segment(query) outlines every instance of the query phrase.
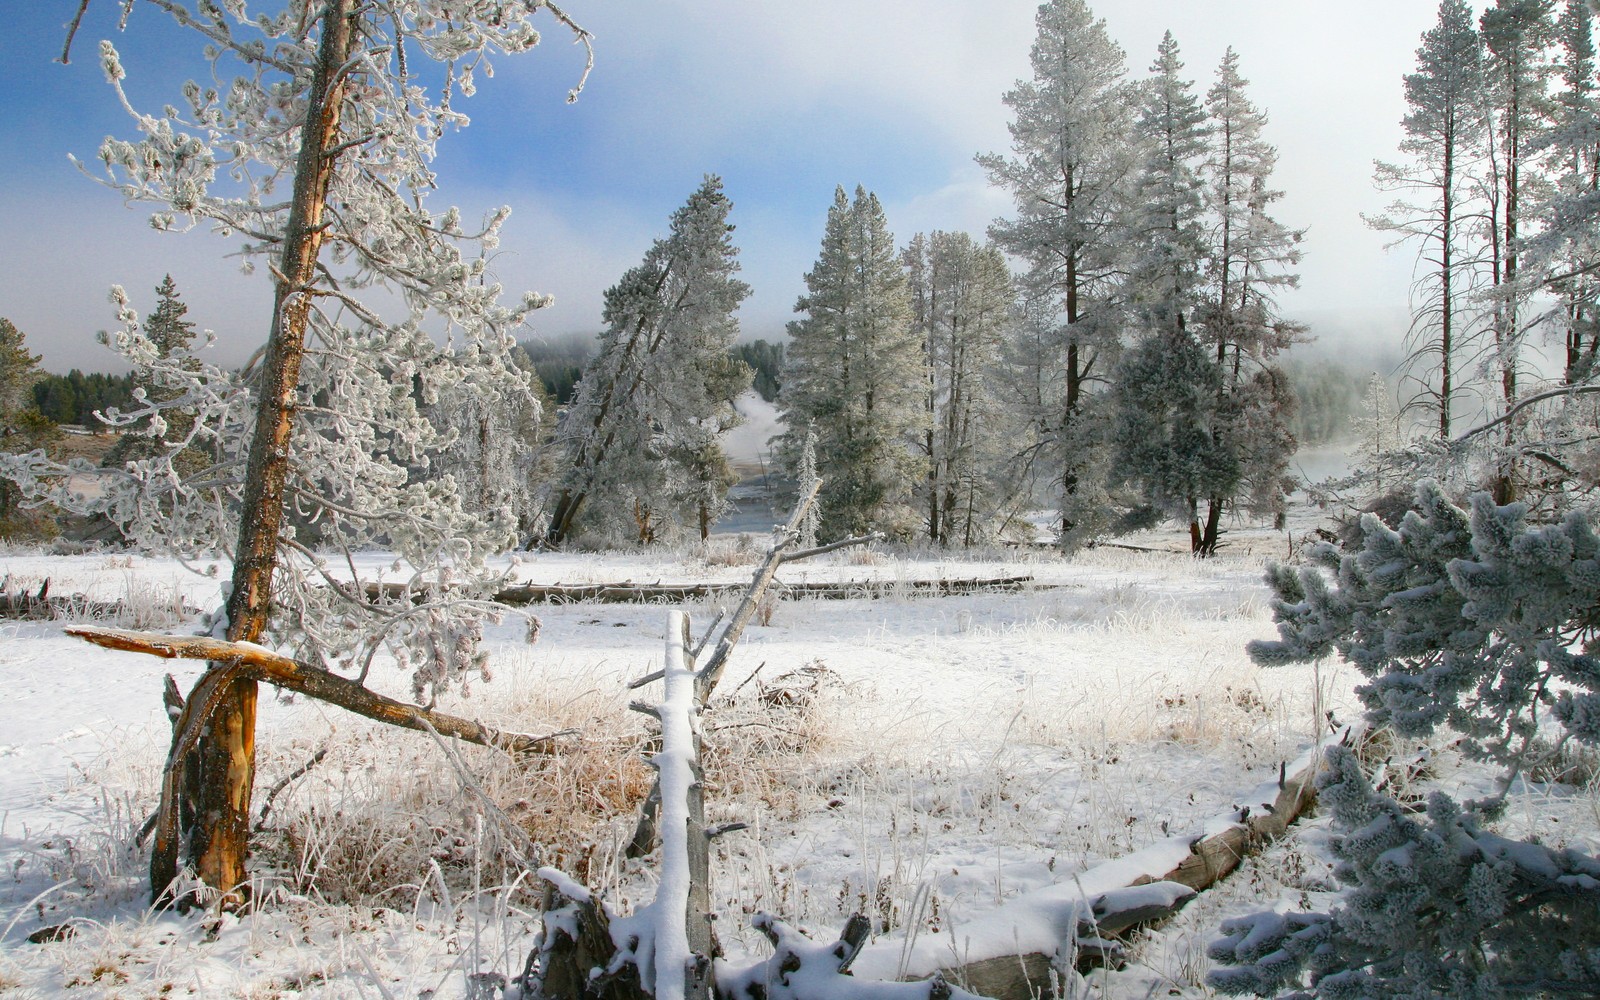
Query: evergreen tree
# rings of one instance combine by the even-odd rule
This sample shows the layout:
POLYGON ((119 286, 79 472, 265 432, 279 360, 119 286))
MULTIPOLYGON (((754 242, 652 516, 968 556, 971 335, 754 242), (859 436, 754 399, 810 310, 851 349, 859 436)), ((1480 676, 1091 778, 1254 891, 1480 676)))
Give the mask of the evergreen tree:
POLYGON ((1318 788, 1342 834, 1334 841, 1335 876, 1349 887, 1340 907, 1328 913, 1259 914, 1226 923, 1210 954, 1227 964, 1210 981, 1225 992, 1266 994, 1308 983, 1314 996, 1431 996, 1476 997, 1592 995, 1600 988, 1600 957, 1594 948, 1600 917, 1600 858, 1495 837, 1483 825, 1501 814, 1514 776, 1537 767, 1570 741, 1584 748, 1600 747, 1600 663, 1594 648, 1600 633, 1600 540, 1582 514, 1570 514, 1557 524, 1531 525, 1525 504, 1496 505, 1488 492, 1473 496, 1469 511, 1453 505, 1433 481, 1423 481, 1397 528, 1365 514, 1348 549, 1318 544, 1299 570, 1274 565, 1268 575, 1280 640, 1250 643, 1251 658, 1264 665, 1319 659, 1336 652, 1368 678, 1357 690, 1371 723, 1416 738, 1448 726, 1467 755, 1507 766, 1498 795, 1461 807, 1440 793, 1430 799, 1425 823, 1369 788, 1351 754, 1335 750, 1318 788))
POLYGON ((1592 379, 1600 340, 1595 298, 1600 294, 1600 232, 1592 221, 1600 201, 1600 83, 1597 79, 1593 30, 1594 12, 1585 0, 1567 0, 1555 27, 1560 44, 1558 70, 1560 89, 1554 100, 1552 126, 1547 138, 1556 179, 1549 201, 1538 207, 1542 225, 1530 248, 1535 268, 1549 274, 1549 287, 1560 297, 1562 309, 1560 320, 1565 347, 1564 378, 1571 385, 1592 379))
POLYGON ((556 409, 526 352, 519 346, 511 351, 512 361, 523 378, 507 385, 494 378, 479 378, 478 367, 490 363, 470 349, 458 355, 457 377, 438 387, 436 398, 426 409, 431 421, 448 432, 448 438, 430 453, 428 463, 415 478, 438 479, 449 477, 465 511, 492 517, 495 511, 509 510, 516 521, 518 538, 528 538, 539 528, 543 495, 555 475, 556 452, 548 440, 556 409))
MULTIPOLYGON (((1501 413, 1510 416, 1518 400, 1521 346, 1525 333, 1523 311, 1534 290, 1519 280, 1523 255, 1525 212, 1539 198, 1543 185, 1541 132, 1547 127, 1548 102, 1545 60, 1552 39, 1551 0, 1499 0, 1480 17, 1480 30, 1486 55, 1484 65, 1490 120, 1492 166, 1489 201, 1490 286, 1487 291, 1494 345, 1492 366, 1501 413)), ((1518 487, 1514 453, 1520 421, 1510 418, 1501 425, 1504 454, 1494 480, 1495 497, 1503 503, 1516 498, 1518 487)))
POLYGON ((1201 269, 1206 258, 1202 166, 1207 149, 1206 115, 1189 82, 1183 80, 1177 44, 1169 31, 1160 44, 1138 122, 1147 157, 1137 180, 1137 247, 1130 280, 1132 301, 1141 326, 1141 342, 1127 353, 1113 374, 1115 455, 1120 477, 1138 487, 1147 501, 1169 515, 1189 522, 1192 552, 1207 556, 1215 550, 1221 504, 1212 503, 1205 529, 1200 525, 1200 502, 1233 495, 1242 478, 1238 455, 1223 442, 1231 413, 1223 374, 1200 341, 1202 310, 1201 269))
MULTIPOLYGON (((8 319, 0 318, 0 452, 15 453, 28 452, 43 446, 55 437, 55 428, 34 404, 34 388, 42 376, 38 368, 40 357, 27 350, 24 334, 8 319)), ((52 522, 45 515, 32 515, 20 506, 23 496, 17 485, 5 478, 0 478, 0 539, 54 534, 52 522)))
POLYGON ((1018 386, 1037 390, 1019 396, 1035 429, 1026 449, 1047 448, 1058 493, 1061 541, 1068 544, 1099 534, 1109 521, 1105 492, 1107 465, 1106 436, 1091 397, 1115 362, 1123 330, 1123 281, 1127 268, 1129 187, 1139 161, 1132 114, 1139 103, 1136 87, 1126 81, 1125 55, 1082 0, 1051 0, 1038 8, 1036 37, 1030 55, 1033 78, 1019 82, 1003 98, 1013 112, 1011 157, 990 154, 978 157, 993 181, 1011 191, 1018 215, 992 224, 990 238, 1027 267, 1021 278, 1032 326, 1018 332, 1033 339, 1027 349, 1015 351, 1016 360, 1033 373, 1018 386))
POLYGON ((1251 511, 1284 516, 1289 482, 1286 469, 1297 444, 1289 427, 1296 401, 1277 358, 1305 331, 1280 317, 1274 295, 1279 289, 1297 287, 1299 277, 1291 269, 1299 262, 1302 232, 1283 226, 1267 211, 1282 195, 1269 186, 1278 153, 1263 137, 1267 116, 1249 100, 1235 51, 1227 50, 1206 101, 1210 124, 1210 150, 1203 170, 1209 250, 1206 259, 1202 335, 1222 375, 1218 410, 1227 416, 1214 427, 1221 446, 1233 450, 1239 458, 1241 481, 1236 496, 1209 496, 1205 550, 1214 549, 1215 527, 1224 504, 1237 498, 1251 511))
POLYGON ((852 201, 839 186, 830 208, 818 260, 806 277, 808 291, 795 305, 804 318, 789 323, 791 339, 779 405, 787 428, 779 451, 791 474, 797 469, 802 441, 808 427, 816 434, 816 465, 823 482, 820 498, 820 535, 825 539, 878 530, 905 537, 913 530, 912 495, 922 470, 911 448, 925 421, 925 375, 920 341, 912 329, 907 281, 877 197, 858 187, 852 201))
POLYGON ((993 247, 979 245, 968 234, 936 232, 930 235, 916 234, 903 253, 910 285, 914 331, 923 343, 927 381, 925 411, 928 418, 921 444, 927 471, 918 505, 924 512, 924 536, 940 545, 971 544, 989 537, 1005 525, 1001 509, 1016 487, 1007 467, 1015 437, 1005 431, 1007 414, 999 398, 994 373, 1013 315, 1011 277, 1002 255, 993 247))
MULTIPOLYGON (((546 298, 530 294, 509 302, 486 275, 506 212, 467 228, 457 210, 431 211, 436 141, 465 120, 452 104, 497 55, 524 52, 539 42, 536 6, 394 0, 380 7, 341 0, 316 5, 162 0, 139 8, 162 12, 203 39, 213 84, 188 84, 176 104, 153 116, 138 112, 124 85, 128 72, 112 42, 100 43, 100 65, 138 133, 133 141, 109 138, 99 148, 106 182, 130 201, 149 204, 158 230, 204 225, 243 237, 242 257, 274 284, 260 359, 244 372, 205 366, 189 374, 182 400, 197 415, 188 444, 206 444, 213 464, 188 478, 163 454, 100 473, 105 487, 94 495, 57 490, 50 497, 113 518, 141 547, 233 557, 226 604, 212 619, 225 639, 285 648, 312 671, 345 669, 364 682, 371 660, 385 649, 412 677, 412 697, 425 703, 485 666, 477 644, 486 607, 479 599, 499 583, 484 558, 515 540, 512 512, 468 513, 445 481, 413 476, 450 438, 423 411, 459 374, 459 352, 434 340, 440 333, 479 350, 481 390, 512 393, 523 380, 510 359, 511 335, 546 298), (412 565, 409 599, 396 602, 338 577, 295 533, 308 522, 341 553, 382 544, 412 565), (381 286, 387 314, 380 318, 359 296, 381 286)), ((205 887, 204 905, 239 906, 251 881, 245 869, 254 768, 256 681, 233 665, 212 664, 184 704, 173 755, 185 765, 166 769, 151 866, 151 888, 160 899, 182 886, 180 853, 205 887)), ((135 366, 161 366, 183 385, 183 367, 163 359, 120 288, 113 291, 120 325, 108 342, 135 366)), ((0 473, 32 488, 57 467, 0 455, 0 473)), ((135 407, 128 421, 160 415, 135 407)))
POLYGON ((1399 483, 1392 454, 1401 444, 1398 416, 1391 402, 1391 390, 1382 376, 1375 372, 1370 375, 1357 412, 1350 417, 1349 426, 1355 440, 1351 454, 1358 466, 1356 474, 1370 483, 1372 496, 1382 496, 1399 483))
POLYGON ((1416 243, 1419 265, 1413 293, 1407 372, 1420 388, 1417 404, 1434 412, 1440 441, 1451 438, 1452 408, 1462 389, 1460 360, 1471 348, 1472 335, 1463 306, 1476 287, 1483 264, 1477 219, 1482 210, 1475 193, 1487 150, 1482 50, 1466 0, 1441 0, 1437 23, 1423 35, 1415 72, 1403 78, 1408 110, 1401 123, 1407 134, 1399 149, 1409 160, 1399 164, 1377 162, 1373 182, 1382 190, 1400 195, 1383 214, 1366 220, 1373 228, 1395 235, 1396 241, 1416 243))
MULTIPOLYGON (((200 364, 191 353, 195 324, 185 319, 188 307, 180 298, 170 273, 156 289, 157 304, 144 321, 143 331, 153 353, 152 364, 139 367, 133 374, 133 399, 154 412, 150 416, 129 427, 104 457, 101 464, 118 469, 128 461, 150 458, 167 450, 173 441, 188 441, 195 419, 194 411, 181 401, 200 364)), ((172 458, 179 473, 192 474, 207 462, 200 449, 191 444, 172 458)), ((106 412, 121 411, 116 406, 106 412)))
POLYGON ((740 419, 732 403, 750 384, 751 370, 729 353, 739 332, 734 314, 750 287, 735 277, 739 268, 727 218, 731 207, 719 178, 710 175, 672 217, 668 236, 655 242, 642 262, 607 291, 599 353, 587 364, 560 437, 571 466, 554 503, 545 542, 556 546, 569 539, 584 516, 603 533, 647 543, 688 523, 696 523, 703 538, 724 507, 733 478, 718 438, 740 419))
POLYGON ((1222 965, 1207 976, 1207 985, 1231 995, 1343 998, 1449 998, 1453 1000, 1504 1000, 1509 997, 1600 996, 1600 953, 1594 948, 1600 904, 1600 859, 1576 851, 1511 840, 1488 832, 1482 809, 1462 807, 1440 792, 1429 797, 1425 815, 1371 789, 1354 754, 1345 747, 1331 747, 1317 788, 1318 802, 1330 813, 1337 833, 1331 842, 1335 877, 1348 888, 1331 912, 1258 913, 1225 921, 1207 954, 1222 965))
POLYGON ((1240 455, 1222 443, 1221 423, 1231 415, 1217 406, 1223 391, 1222 374, 1194 337, 1168 334, 1150 336, 1128 351, 1114 373, 1112 400, 1116 421, 1113 429, 1116 459, 1124 478, 1138 486, 1147 502, 1169 517, 1185 521, 1190 527, 1192 553, 1208 556, 1215 549, 1216 525, 1209 524, 1209 538, 1199 525, 1197 513, 1201 499, 1232 496, 1241 481, 1240 455))
POLYGON ((1170 337, 1192 336, 1190 324, 1199 301, 1200 270, 1207 253, 1203 223, 1203 182, 1199 172, 1207 150, 1208 131, 1205 111, 1193 92, 1191 83, 1180 78, 1184 67, 1175 39, 1168 31, 1160 44, 1136 127, 1144 143, 1145 159, 1137 177, 1136 256, 1132 270, 1133 298, 1144 330, 1170 337))
POLYGON ((746 364, 753 372, 752 387, 764 401, 771 403, 777 400, 781 385, 780 379, 784 360, 784 344, 772 343, 762 339, 757 340, 736 345, 733 351, 735 357, 746 364))

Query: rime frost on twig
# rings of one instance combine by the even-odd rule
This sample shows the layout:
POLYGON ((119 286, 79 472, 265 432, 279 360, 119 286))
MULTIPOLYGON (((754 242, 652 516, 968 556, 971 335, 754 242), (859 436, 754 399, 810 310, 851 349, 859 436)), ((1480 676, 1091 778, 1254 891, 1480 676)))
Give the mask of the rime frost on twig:
MULTIPOLYGON (((587 46, 589 35, 549 5, 404 0, 382 17, 368 11, 355 20, 355 54, 341 70, 342 93, 317 280, 285 292, 310 301, 298 391, 269 640, 305 660, 362 675, 382 650, 415 667, 414 690, 427 697, 483 668, 476 642, 497 577, 485 568, 485 556, 507 548, 534 513, 525 486, 510 479, 525 467, 527 422, 540 419, 532 372, 513 363, 514 334, 548 299, 538 294, 508 295, 491 279, 488 262, 509 212, 497 209, 475 227, 455 209, 430 209, 436 141, 467 122, 450 95, 471 93, 474 77, 492 73, 491 56, 524 51, 540 41, 535 18, 552 16, 587 46), (409 568, 406 595, 398 600, 367 594, 350 553, 374 547, 392 548, 409 568)), ((180 104, 152 115, 136 108, 123 86, 140 65, 103 42, 101 67, 139 135, 104 140, 97 178, 129 202, 149 205, 158 230, 204 227, 238 242, 242 267, 284 280, 278 268, 317 51, 305 7, 264 12, 246 0, 188 4, 174 0, 158 6, 206 39, 213 72, 183 86, 180 104)), ((161 393, 101 418, 113 428, 143 427, 159 445, 155 454, 106 470, 48 462, 42 454, 0 456, 0 474, 17 481, 30 501, 107 517, 135 547, 185 556, 227 557, 234 550, 247 444, 260 390, 257 362, 229 371, 186 349, 164 358, 141 325, 125 292, 113 290, 117 324, 104 341, 161 393), (173 464, 178 454, 205 456, 199 472, 173 464)))

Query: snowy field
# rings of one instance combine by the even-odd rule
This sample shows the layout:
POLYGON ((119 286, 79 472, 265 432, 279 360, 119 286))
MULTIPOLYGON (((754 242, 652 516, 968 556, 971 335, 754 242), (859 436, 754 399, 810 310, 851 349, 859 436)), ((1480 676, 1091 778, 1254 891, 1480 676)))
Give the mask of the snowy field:
MULTIPOLYGON (((705 724, 710 820, 751 825, 717 840, 713 858, 721 942, 732 957, 765 953, 747 920, 761 909, 828 937, 855 911, 872 916, 883 941, 948 929, 1034 888, 1067 883, 1094 864, 1204 827, 1326 734, 1325 715, 1352 720, 1354 671, 1337 663, 1260 670, 1242 652, 1247 640, 1274 635, 1261 568, 1290 550, 1285 533, 1234 531, 1216 560, 1104 547, 1066 560, 1052 553, 993 552, 986 558, 850 550, 785 569, 785 582, 1034 576, 1022 592, 775 602, 747 632, 705 724)), ((494 679, 439 707, 527 734, 576 729, 569 753, 524 768, 478 747, 451 753, 424 735, 385 728, 315 702, 262 699, 257 800, 321 750, 321 763, 273 797, 253 857, 264 907, 249 917, 155 914, 144 908, 144 858, 133 839, 153 805, 168 735, 160 684, 169 669, 185 692, 199 667, 99 650, 62 635, 63 622, 0 624, 0 997, 463 997, 470 972, 519 972, 530 945, 538 893, 520 862, 557 865, 626 908, 653 895, 650 870, 620 856, 650 775, 637 758, 648 733, 625 685, 661 666, 666 607, 582 603, 534 608, 543 629, 530 647, 526 616, 515 612, 487 631, 494 679), (460 768, 498 804, 493 812, 461 790, 460 768), (58 940, 30 943, 29 935, 65 924, 58 940)), ((1092 975, 1087 986, 1101 997, 1203 996, 1204 946, 1223 914, 1326 899, 1325 830, 1314 821, 1136 945, 1127 969, 1092 975)), ((0 555, 0 577, 127 604, 123 626, 181 630, 217 599, 217 580, 141 557, 0 555)), ((516 578, 537 583, 747 581, 760 545, 726 537, 686 554, 531 555, 509 567, 516 578)), ((1600 841, 1600 806, 1594 791, 1554 785, 1520 789, 1509 830, 1594 849, 1600 841)), ((1449 789, 1480 788, 1489 776, 1460 766, 1441 741, 1430 774, 1449 789)), ((403 697, 408 684, 393 668, 372 686, 403 697)), ((716 611, 703 601, 688 608, 702 630, 716 611)), ((1175 549, 1183 539, 1171 531, 1139 544, 1175 549)))

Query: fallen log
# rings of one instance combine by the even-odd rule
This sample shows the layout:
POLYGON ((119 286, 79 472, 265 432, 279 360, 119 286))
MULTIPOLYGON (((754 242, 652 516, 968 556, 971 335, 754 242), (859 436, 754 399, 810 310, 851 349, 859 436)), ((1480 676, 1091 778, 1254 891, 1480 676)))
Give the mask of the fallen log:
POLYGON ((994 1000, 1025 1000, 1047 990, 1052 972, 1070 959, 1082 970, 1117 958, 1126 933, 1170 919, 1192 899, 1236 869, 1243 858, 1280 836, 1315 802, 1314 781, 1321 768, 1321 755, 1316 747, 1291 765, 1281 765, 1277 780, 1257 789, 1241 807, 1208 823, 1198 835, 1170 838, 1118 859, 1102 863, 1066 882, 1023 894, 971 922, 938 932, 922 932, 912 942, 884 941, 864 949, 856 964, 857 974, 870 978, 922 979, 935 973, 994 1000), (964 956, 960 965, 949 964, 953 955, 964 956))
MULTIPOLYGON (((490 598, 496 603, 512 606, 587 602, 602 603, 654 603, 677 604, 691 600, 714 599, 743 593, 750 585, 738 583, 642 583, 623 582, 599 584, 519 584, 501 589, 490 598)), ((835 600, 883 597, 901 593, 917 596, 944 596, 989 591, 1019 591, 1031 585, 1040 587, 1031 575, 1002 577, 925 580, 885 580, 807 581, 778 586, 786 596, 835 600)), ((397 602, 421 597, 423 593, 402 583, 366 584, 367 597, 397 602)))
POLYGON ((66 617, 77 618, 110 618, 120 615, 123 609, 122 602, 95 601, 82 594, 52 595, 50 591, 51 580, 46 579, 35 593, 24 590, 11 590, 9 577, 0 587, 0 618, 19 620, 49 620, 66 617))
POLYGON ((515 753, 548 753, 557 749, 565 733, 537 736, 500 731, 482 723, 383 696, 352 680, 274 652, 257 644, 232 642, 201 636, 175 636, 87 626, 67 627, 66 633, 104 648, 141 653, 166 658, 207 660, 226 664, 239 675, 322 700, 381 722, 425 733, 430 727, 440 735, 515 753))

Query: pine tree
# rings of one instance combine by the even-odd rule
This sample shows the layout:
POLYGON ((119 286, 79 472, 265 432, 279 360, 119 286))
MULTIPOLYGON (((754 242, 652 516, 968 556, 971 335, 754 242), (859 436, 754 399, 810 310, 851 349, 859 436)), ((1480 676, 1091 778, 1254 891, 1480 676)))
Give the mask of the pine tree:
MULTIPOLYGON (((446 11, 419 0, 395 0, 382 8, 341 0, 318 5, 162 0, 151 5, 202 36, 215 85, 188 84, 178 105, 153 116, 139 113, 123 85, 128 72, 113 44, 100 44, 101 66, 140 134, 134 142, 109 137, 100 148, 107 183, 129 200, 153 205, 152 224, 163 231, 201 224, 244 238, 241 255, 271 279, 275 293, 263 354, 244 372, 204 365, 190 374, 181 400, 197 414, 189 442, 206 444, 212 464, 189 479, 163 454, 102 473, 107 485, 97 496, 50 494, 85 511, 109 515, 141 547, 233 556, 227 603, 212 619, 227 640, 285 648, 311 670, 348 670, 362 680, 381 650, 411 672, 413 697, 427 701, 485 665, 476 645, 488 594, 498 581, 483 560, 515 540, 512 512, 467 513, 449 482, 417 475, 451 438, 423 412, 460 373, 456 347, 471 344, 485 361, 475 369, 482 391, 514 393, 525 380, 510 360, 511 334, 545 298, 529 294, 507 305, 486 273, 506 211, 466 229, 457 210, 429 211, 436 141, 465 120, 451 105, 496 54, 525 52, 540 40, 533 20, 540 10, 571 26, 551 5, 464 4, 446 11), (382 544, 414 568, 406 601, 370 600, 366 586, 337 581, 322 555, 299 542, 295 525, 314 522, 326 543, 343 553, 382 544), (380 317, 358 297, 374 285, 383 287, 387 315, 380 317)), ((166 770, 151 867, 151 889, 162 899, 178 884, 181 854, 221 906, 244 903, 257 683, 235 665, 215 664, 202 676, 178 721, 175 753, 190 764, 166 770)), ((119 323, 108 342, 137 366, 165 365, 181 385, 182 367, 163 360, 123 292, 115 289, 119 323)), ((0 459, 0 473, 36 485, 43 466, 0 459)), ((134 407, 129 422, 156 415, 134 407)))
POLYGON ((1452 408, 1463 387, 1459 361, 1469 350, 1472 337, 1464 311, 1465 301, 1475 289, 1482 266, 1475 217, 1482 211, 1474 193, 1486 153, 1482 49, 1466 0, 1441 0, 1437 23, 1423 35, 1415 71, 1403 79, 1408 111, 1401 123, 1407 134, 1399 149, 1410 159, 1402 164, 1377 163, 1373 180, 1378 188, 1401 195, 1383 214, 1366 220, 1371 227, 1394 235, 1397 242, 1416 242, 1419 265, 1414 285, 1407 369, 1421 389, 1420 404, 1435 413, 1439 440, 1448 440, 1452 433, 1452 408))
POLYGON ((1558 71, 1560 89, 1554 100, 1554 119, 1547 138, 1556 179, 1550 199, 1537 210, 1543 224, 1530 249, 1535 268, 1550 274, 1550 288, 1560 296, 1565 354, 1564 376, 1569 385, 1585 382, 1593 376, 1600 347, 1600 330, 1596 317, 1596 299, 1600 294, 1600 240, 1593 222, 1595 207, 1600 204, 1600 83, 1597 79, 1593 30, 1594 12, 1585 0, 1567 0, 1555 28, 1560 45, 1558 71))
MULTIPOLYGON (((8 319, 0 318, 0 453, 23 453, 42 447, 55 437, 55 427, 35 406, 33 388, 44 376, 38 367, 41 357, 28 351, 23 333, 8 319)), ((0 476, 0 538, 14 538, 53 534, 53 525, 47 515, 30 515, 20 506, 23 496, 16 484, 0 476)))
POLYGON ((1373 372, 1369 377, 1358 411, 1350 417, 1350 429, 1355 440, 1351 454, 1358 466, 1357 474, 1370 481, 1372 495, 1381 496, 1397 485, 1397 476, 1392 468, 1393 454, 1401 444, 1398 417, 1391 402, 1390 387, 1380 374, 1373 372))
POLYGON ((1258 914, 1227 922, 1209 954, 1227 965, 1213 973, 1210 984, 1228 993, 1268 993, 1309 984, 1312 996, 1431 996, 1476 997, 1594 995, 1599 988, 1600 858, 1494 836, 1484 826, 1502 813, 1514 776, 1537 767, 1567 742, 1600 748, 1600 663, 1594 652, 1600 591, 1600 540, 1582 514, 1572 513, 1557 524, 1531 524, 1525 504, 1496 505, 1488 492, 1473 496, 1468 511, 1454 505, 1432 481, 1423 481, 1396 529, 1364 514, 1351 546, 1316 545, 1298 570, 1273 565, 1268 575, 1280 640, 1251 642, 1248 653, 1263 666, 1318 659, 1336 652, 1368 678, 1358 690, 1371 724, 1420 738, 1447 726, 1466 755, 1506 766, 1498 795, 1461 807, 1441 793, 1430 798, 1425 822, 1370 788, 1351 753, 1335 749, 1318 789, 1341 834, 1334 840, 1335 876, 1350 889, 1331 913, 1258 914))
MULTIPOLYGON (((121 437, 102 459, 103 466, 120 468, 130 461, 150 458, 167 451, 173 442, 189 442, 195 421, 194 411, 181 402, 200 365, 190 352, 195 335, 194 324, 184 318, 188 312, 169 273, 156 289, 157 304, 144 320, 143 331, 153 356, 133 373, 134 398, 154 411, 150 416, 125 428, 121 437)), ((178 449, 172 460, 180 474, 193 474, 207 463, 201 448, 191 444, 178 449)))
POLYGON ((1440 792, 1429 797, 1425 815, 1373 790, 1350 749, 1332 747, 1317 786, 1318 802, 1330 812, 1336 833, 1331 842, 1335 876, 1347 889, 1338 908, 1326 912, 1265 912, 1225 920, 1207 955, 1222 964, 1208 975, 1206 984, 1225 994, 1308 998, 1447 997, 1451 1000, 1503 1000, 1510 997, 1600 996, 1600 953, 1594 948, 1600 904, 1600 859, 1571 850, 1515 841, 1490 833, 1482 809, 1461 806, 1440 792))
POLYGON ((1123 280, 1127 267, 1129 186, 1139 159, 1132 114, 1139 103, 1135 86, 1126 81, 1125 56, 1082 0, 1052 0, 1038 8, 1036 38, 1030 53, 1032 80, 1019 81, 1003 98, 1013 112, 1011 157, 989 154, 977 158, 995 183, 1011 190, 1017 218, 997 220, 990 228, 991 240, 1027 266, 1021 278, 1035 339, 1016 359, 1032 371, 1035 391, 1021 394, 1036 429, 1029 448, 1048 448, 1059 495, 1061 540, 1066 544, 1097 535, 1110 520, 1104 490, 1108 461, 1102 423, 1091 411, 1091 396, 1115 362, 1123 330, 1123 280))
POLYGON ((518 539, 527 539, 537 531, 543 511, 542 494, 556 475, 556 452, 548 440, 556 409, 526 352, 519 346, 511 351, 511 359, 522 379, 506 384, 495 378, 479 378, 478 367, 491 363, 469 349, 457 355, 457 377, 438 387, 436 400, 425 408, 429 419, 448 434, 442 446, 433 450, 420 478, 451 479, 463 510, 488 517, 507 509, 516 520, 518 539))
MULTIPOLYGON (((1124 478, 1138 486, 1147 502, 1163 513, 1190 524, 1191 551, 1198 555, 1210 555, 1197 516, 1199 502, 1206 498, 1232 496, 1241 481, 1240 455, 1222 443, 1221 422, 1229 416, 1217 406, 1223 390, 1222 374, 1194 337, 1166 335, 1149 336, 1127 352, 1113 375, 1112 404, 1116 419, 1113 429, 1116 459, 1124 478)), ((1214 548, 1215 525, 1210 528, 1214 548)))
POLYGON ((739 421, 733 402, 751 383, 751 369, 729 353, 739 333, 735 312, 750 288, 736 277, 739 267, 727 217, 731 208, 719 178, 709 175, 672 218, 668 236, 655 242, 642 262, 607 291, 599 352, 586 366, 561 436, 571 467, 555 501, 545 542, 557 546, 569 538, 585 515, 602 533, 647 543, 692 521, 704 538, 712 521, 722 513, 733 478, 718 438, 739 421))
POLYGON ((1213 504, 1204 530, 1199 521, 1200 502, 1233 495, 1241 480, 1239 457, 1224 441, 1229 414, 1224 375, 1201 343, 1202 295, 1201 274, 1206 255, 1201 168, 1207 149, 1206 115, 1189 82, 1183 80, 1177 44, 1169 31, 1160 45, 1138 122, 1147 157, 1137 180, 1137 246, 1130 281, 1133 305, 1141 326, 1141 342, 1129 351, 1112 374, 1115 419, 1113 434, 1119 477, 1139 487, 1147 501, 1169 515, 1189 522, 1192 552, 1209 556, 1215 549, 1221 505, 1213 504))
POLYGON ((809 427, 816 435, 816 464, 824 483, 819 498, 822 537, 826 539, 878 530, 906 537, 915 521, 910 506, 921 468, 911 449, 925 422, 925 375, 920 341, 912 329, 907 280, 877 197, 858 187, 852 201, 839 186, 828 215, 819 258, 806 277, 808 291, 795 305, 804 318, 789 323, 790 343, 779 407, 788 429, 782 437, 781 456, 792 473, 797 467, 802 437, 809 427))
POLYGON ((1208 131, 1205 112, 1192 90, 1192 83, 1181 78, 1183 67, 1175 38, 1167 31, 1152 65, 1137 128, 1144 143, 1145 159, 1137 179, 1136 256, 1132 270, 1133 299, 1145 331, 1170 337, 1192 336, 1189 326, 1199 299, 1200 270, 1206 255, 1203 225, 1203 182, 1199 172, 1207 150, 1208 131))
MULTIPOLYGON (((1215 426, 1220 445, 1234 451, 1239 459, 1241 481, 1237 495, 1252 512, 1284 516, 1288 464, 1297 444, 1289 427, 1296 401, 1278 364, 1278 356, 1303 334, 1303 328, 1280 317, 1275 299, 1278 289, 1297 287, 1299 277, 1291 270, 1299 261, 1303 233, 1280 224, 1268 210, 1283 194, 1269 187, 1278 152, 1262 136, 1268 118, 1248 97, 1237 54, 1228 49, 1206 100, 1210 125, 1210 150, 1203 169, 1208 240, 1202 311, 1202 342, 1208 345, 1223 378, 1218 410, 1227 416, 1215 426)), ((1209 496, 1204 551, 1214 550, 1216 525, 1222 507, 1235 496, 1209 496)))
POLYGON ((918 505, 924 512, 925 537, 941 545, 971 544, 992 536, 1004 526, 1003 506, 1013 497, 1016 484, 1007 472, 1015 436, 1006 433, 1007 417, 994 375, 1013 316, 1011 277, 1002 255, 994 247, 978 245, 968 234, 936 232, 930 235, 917 234, 903 252, 911 293, 914 330, 924 346, 927 376, 926 409, 928 420, 921 443, 927 470, 918 505))
MULTIPOLYGON (((1510 415, 1518 400, 1521 345, 1525 335, 1523 311, 1533 291, 1520 281, 1526 207, 1536 201, 1544 182, 1541 134, 1547 126, 1548 102, 1544 61, 1553 35, 1550 0, 1499 0, 1480 17, 1480 30, 1486 55, 1484 64, 1491 132, 1490 255, 1490 286, 1487 291, 1494 345, 1493 369, 1501 413, 1510 415)), ((1514 451, 1520 421, 1508 420, 1502 425, 1505 454, 1494 480, 1495 498, 1504 503, 1516 498, 1518 488, 1514 451)))

